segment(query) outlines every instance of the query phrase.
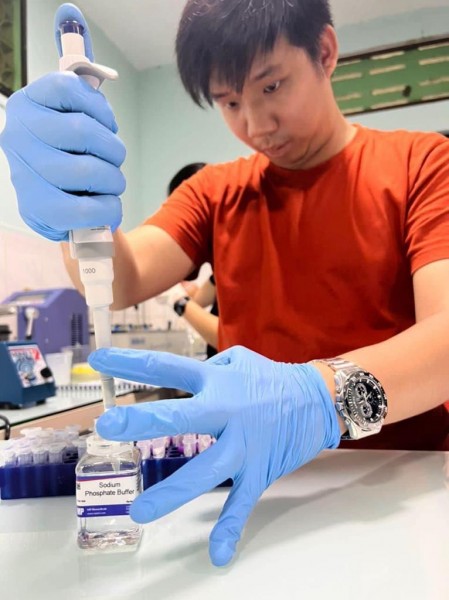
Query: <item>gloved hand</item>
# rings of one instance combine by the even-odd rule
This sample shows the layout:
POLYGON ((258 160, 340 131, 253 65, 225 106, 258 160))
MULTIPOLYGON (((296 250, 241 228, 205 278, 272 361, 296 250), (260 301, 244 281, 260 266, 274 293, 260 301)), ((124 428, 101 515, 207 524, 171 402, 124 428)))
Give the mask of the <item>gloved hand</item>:
POLYGON ((131 380, 174 388, 193 393, 194 398, 169 400, 110 409, 97 420, 97 431, 101 437, 113 440, 139 440, 191 432, 214 435, 218 441, 165 480, 151 487, 135 499, 130 509, 131 517, 137 522, 144 523, 157 519, 230 478, 234 483, 219 519, 210 536, 209 553, 214 566, 224 566, 232 559, 243 528, 251 511, 266 488, 277 479, 315 458, 324 449, 337 447, 341 438, 336 410, 320 372, 309 364, 293 364, 277 363, 242 347, 235 347, 203 362, 167 353, 116 349, 100 349, 91 354, 89 361, 92 367, 103 373, 131 380))
MULTIPOLYGON (((6 105, 6 125, 0 137, 0 145, 7 156, 22 218, 33 230, 51 240, 68 240, 68 230, 108 225, 115 231, 122 218, 120 195, 125 190, 125 180, 120 169, 126 153, 124 145, 117 135, 117 125, 111 108, 101 92, 95 90, 73 72, 48 74, 12 95, 6 105)), ((85 27, 85 44, 88 57, 93 59, 90 35, 82 13, 74 5, 64 4, 57 12, 55 25, 57 46, 62 52, 58 27, 63 20, 75 19, 85 27)))

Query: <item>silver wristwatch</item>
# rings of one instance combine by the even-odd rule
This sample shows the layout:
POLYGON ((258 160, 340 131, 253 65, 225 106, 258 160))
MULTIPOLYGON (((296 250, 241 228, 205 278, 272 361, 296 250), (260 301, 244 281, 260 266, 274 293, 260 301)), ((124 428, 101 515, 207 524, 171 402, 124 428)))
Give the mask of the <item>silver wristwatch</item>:
POLYGON ((335 372, 336 400, 336 410, 345 423, 348 429, 347 433, 342 435, 342 440, 357 440, 380 432, 387 412, 387 400, 384 389, 378 380, 370 373, 362 369, 353 363, 337 357, 330 359, 321 359, 317 361, 327 365, 335 372))

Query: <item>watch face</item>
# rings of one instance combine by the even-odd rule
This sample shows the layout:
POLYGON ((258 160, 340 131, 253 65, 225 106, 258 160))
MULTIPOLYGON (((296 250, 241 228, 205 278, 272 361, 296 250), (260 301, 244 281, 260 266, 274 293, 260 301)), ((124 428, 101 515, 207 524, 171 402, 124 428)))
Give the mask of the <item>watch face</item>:
POLYGON ((385 416, 387 412, 387 404, 384 390, 381 385, 370 373, 363 371, 357 371, 349 376, 344 387, 343 402, 346 410, 353 421, 363 429, 368 430, 372 428, 372 425, 379 423, 385 416))
POLYGON ((187 297, 183 297, 176 301, 173 307, 175 311, 179 316, 183 316, 187 302, 191 299, 187 297))

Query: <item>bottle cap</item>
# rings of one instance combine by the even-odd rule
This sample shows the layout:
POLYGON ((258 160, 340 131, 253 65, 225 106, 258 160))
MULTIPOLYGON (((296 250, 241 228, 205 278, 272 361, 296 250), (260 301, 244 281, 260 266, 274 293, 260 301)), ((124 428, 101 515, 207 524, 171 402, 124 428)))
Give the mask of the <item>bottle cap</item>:
POLYGON ((94 434, 86 438, 87 448, 87 452, 92 455, 102 456, 119 454, 133 450, 133 442, 121 442, 102 439, 98 434, 94 434))

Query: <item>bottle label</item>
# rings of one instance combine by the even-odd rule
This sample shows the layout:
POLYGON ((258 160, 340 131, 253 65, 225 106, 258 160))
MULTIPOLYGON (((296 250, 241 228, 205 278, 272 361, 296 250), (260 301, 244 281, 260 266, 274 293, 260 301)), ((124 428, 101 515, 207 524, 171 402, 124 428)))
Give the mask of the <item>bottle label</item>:
POLYGON ((76 483, 77 516, 82 518, 93 517, 129 515, 129 506, 139 493, 139 475, 135 474, 131 475, 118 475, 103 475, 96 477, 77 476, 76 483))

